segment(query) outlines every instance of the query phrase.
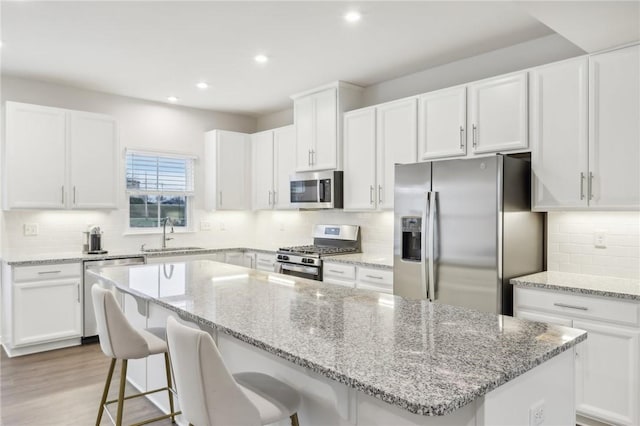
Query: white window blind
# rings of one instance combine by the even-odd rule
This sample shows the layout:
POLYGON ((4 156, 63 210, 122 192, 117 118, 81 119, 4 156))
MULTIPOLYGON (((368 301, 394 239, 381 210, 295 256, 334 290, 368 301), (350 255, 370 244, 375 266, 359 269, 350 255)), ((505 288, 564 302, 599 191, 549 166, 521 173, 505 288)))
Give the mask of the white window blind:
POLYGON ((194 195, 194 168, 195 158, 191 157, 172 154, 149 153, 136 151, 126 151, 126 186, 128 194, 175 194, 194 195))

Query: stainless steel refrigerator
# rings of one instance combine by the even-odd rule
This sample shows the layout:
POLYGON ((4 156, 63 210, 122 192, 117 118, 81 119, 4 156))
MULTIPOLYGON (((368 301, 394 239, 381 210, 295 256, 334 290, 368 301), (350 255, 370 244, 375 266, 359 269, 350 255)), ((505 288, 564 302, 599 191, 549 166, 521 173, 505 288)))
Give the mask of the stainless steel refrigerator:
POLYGON ((530 162, 502 155, 490 157, 437 161, 395 166, 394 265, 394 294, 410 298, 418 298, 490 312, 513 315, 513 288, 508 282, 510 278, 543 270, 544 254, 544 215, 530 211, 530 162))

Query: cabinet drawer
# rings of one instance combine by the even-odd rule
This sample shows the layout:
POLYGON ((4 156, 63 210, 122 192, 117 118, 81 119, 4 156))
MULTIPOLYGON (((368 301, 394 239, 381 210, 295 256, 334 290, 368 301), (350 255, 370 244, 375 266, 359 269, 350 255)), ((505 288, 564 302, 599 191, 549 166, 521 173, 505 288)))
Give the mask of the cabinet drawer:
POLYGON ((355 266, 351 265, 347 265, 332 263, 324 263, 323 277, 333 277, 344 280, 355 280, 356 276, 355 266))
POLYGON ((530 308, 557 313, 567 316, 596 319, 634 325, 640 325, 640 304, 591 296, 587 296, 551 291, 516 287, 515 292, 515 309, 530 308))
POLYGON ((387 284, 367 282, 360 281, 356 284, 356 288, 361 289, 376 291, 382 293, 393 294, 393 288, 391 284, 387 284))
POLYGON ((393 271, 362 267, 358 267, 358 281, 392 287, 393 283, 393 271))
POLYGON ((353 281, 343 280, 336 278, 328 277, 323 277, 323 282, 327 284, 338 285, 350 288, 355 288, 355 282, 353 281))
POLYGON ((81 277, 81 265, 78 263, 71 263, 69 264, 54 264, 31 266, 18 266, 13 268, 13 282, 37 281, 54 279, 81 277))
POLYGON ((275 267, 276 257, 275 255, 266 254, 262 254, 258 253, 256 257, 256 269, 264 271, 269 271, 273 272, 275 267))

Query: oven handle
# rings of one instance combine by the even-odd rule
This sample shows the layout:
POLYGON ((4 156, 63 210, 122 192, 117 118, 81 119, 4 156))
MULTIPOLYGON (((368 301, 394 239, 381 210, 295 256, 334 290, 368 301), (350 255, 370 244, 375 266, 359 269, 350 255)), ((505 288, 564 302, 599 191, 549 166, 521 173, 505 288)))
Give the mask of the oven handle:
POLYGON ((302 273, 314 275, 316 276, 319 275, 319 269, 312 267, 300 266, 289 264, 276 262, 280 265, 278 269, 285 270, 302 273))

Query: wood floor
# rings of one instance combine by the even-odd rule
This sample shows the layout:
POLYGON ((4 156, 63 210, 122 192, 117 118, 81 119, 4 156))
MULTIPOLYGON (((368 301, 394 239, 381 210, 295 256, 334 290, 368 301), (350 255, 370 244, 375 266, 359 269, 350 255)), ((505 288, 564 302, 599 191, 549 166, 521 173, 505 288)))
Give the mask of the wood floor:
MULTIPOLYGON (((5 426, 24 425, 94 425, 100 400, 110 361, 100 350, 99 343, 69 348, 13 358, 8 358, 2 349, 0 364, 0 424, 5 426)), ((124 423, 128 424, 162 414, 159 410, 144 398, 137 398, 125 402, 124 415, 124 423)), ((118 361, 108 399, 116 399, 121 362, 118 361)), ((171 425, 171 421, 167 418, 152 425, 171 425)), ((114 403, 108 407, 115 418, 116 407, 114 403)), ((105 413, 101 425, 111 425, 105 413)), ((127 390, 127 395, 136 392, 130 385, 127 390)))

